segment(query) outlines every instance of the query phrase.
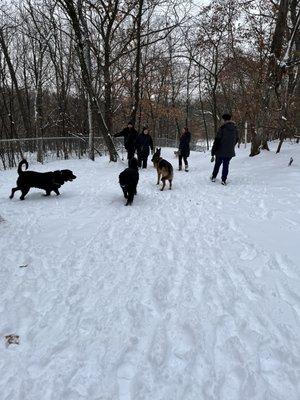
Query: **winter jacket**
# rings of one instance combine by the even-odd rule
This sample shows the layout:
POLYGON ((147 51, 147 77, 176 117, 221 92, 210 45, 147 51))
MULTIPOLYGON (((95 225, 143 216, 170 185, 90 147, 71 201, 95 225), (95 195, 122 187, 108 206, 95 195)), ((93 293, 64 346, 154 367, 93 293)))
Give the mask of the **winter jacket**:
POLYGON ((191 134, 188 130, 188 132, 183 133, 180 138, 179 148, 180 154, 181 156, 185 157, 189 157, 190 153, 190 146, 191 134))
POLYGON ((150 152, 150 147, 152 151, 153 149, 153 141, 151 135, 143 133, 140 133, 137 138, 136 143, 136 145, 137 153, 141 155, 148 156, 150 152))
POLYGON ((227 121, 220 127, 215 138, 212 148, 211 152, 212 156, 221 157, 225 157, 230 158, 235 156, 235 152, 234 149, 239 139, 238 132, 237 128, 234 122, 230 121, 227 121))
POLYGON ((121 132, 114 135, 114 137, 124 137, 124 146, 127 151, 133 151, 134 153, 136 146, 136 141, 138 134, 138 133, 134 128, 130 129, 127 127, 121 131, 121 132))

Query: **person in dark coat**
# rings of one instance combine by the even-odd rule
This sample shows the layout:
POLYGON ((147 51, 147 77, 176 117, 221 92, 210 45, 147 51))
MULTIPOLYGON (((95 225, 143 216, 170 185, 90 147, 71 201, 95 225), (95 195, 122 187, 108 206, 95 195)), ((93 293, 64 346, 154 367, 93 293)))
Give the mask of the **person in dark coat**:
POLYGON ((138 158, 138 166, 143 168, 147 168, 147 163, 148 157, 150 153, 150 148, 152 152, 153 150, 153 141, 151 135, 150 136, 148 127, 144 127, 142 131, 143 132, 138 135, 136 142, 136 146, 138 158))
POLYGON ((136 146, 136 141, 138 134, 139 133, 135 130, 133 122, 129 121, 128 124, 126 128, 125 128, 120 132, 115 134, 114 137, 124 137, 124 146, 127 152, 127 156, 128 162, 134 157, 136 146))
POLYGON ((182 131, 182 134, 180 138, 178 153, 179 159, 179 171, 182 170, 182 158, 184 161, 185 167, 185 171, 188 172, 188 163, 187 158, 189 157, 190 153, 190 146, 191 134, 186 126, 182 131))
POLYGON ((229 165, 231 158, 235 156, 235 146, 239 140, 238 130, 235 124, 231 119, 231 114, 226 113, 221 116, 224 122, 220 127, 215 138, 212 148, 211 152, 212 158, 212 163, 215 159, 214 169, 211 177, 211 181, 215 182, 217 176, 221 165, 223 164, 221 177, 223 185, 226 185, 227 178, 229 169, 229 165))

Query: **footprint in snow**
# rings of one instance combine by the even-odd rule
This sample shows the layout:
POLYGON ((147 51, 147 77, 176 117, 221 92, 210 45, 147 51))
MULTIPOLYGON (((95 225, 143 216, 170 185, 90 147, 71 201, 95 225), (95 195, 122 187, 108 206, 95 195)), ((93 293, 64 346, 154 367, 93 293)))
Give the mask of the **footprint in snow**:
POLYGON ((252 245, 248 245, 244 243, 243 242, 243 247, 244 247, 240 254, 240 259, 244 261, 250 261, 254 260, 257 256, 258 253, 252 245))
POLYGON ((163 276, 158 278, 155 282, 153 286, 153 296, 159 308, 164 308, 167 306, 168 300, 168 295, 170 291, 170 287, 169 280, 165 277, 163 276))
POLYGON ((153 336, 149 351, 149 360, 154 370, 163 367, 166 362, 168 353, 169 345, 166 329, 163 323, 160 323, 157 327, 153 336))

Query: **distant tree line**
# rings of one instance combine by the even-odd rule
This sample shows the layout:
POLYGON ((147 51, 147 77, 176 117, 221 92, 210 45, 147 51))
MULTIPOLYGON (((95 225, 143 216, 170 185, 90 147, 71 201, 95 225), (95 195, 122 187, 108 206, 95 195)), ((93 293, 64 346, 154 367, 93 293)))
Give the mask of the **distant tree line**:
MULTIPOLYGON (((232 112, 241 129, 247 120, 251 142, 251 156, 256 155, 263 149, 268 149, 269 139, 279 139, 278 152, 284 140, 300 132, 300 6, 298 0, 213 0, 207 5, 196 5, 190 0, 26 0, 19 2, 3 0, 0 6, 0 139, 40 138, 35 144, 39 162, 43 160, 44 148, 43 137, 63 137, 80 134, 88 138, 88 152, 91 159, 95 157, 95 137, 102 137, 112 162, 118 158, 112 135, 131 119, 139 130, 143 124, 148 124, 153 136, 176 138, 183 126, 188 126, 195 138, 212 140, 218 127, 220 115, 225 111, 232 112)), ((5 158, 5 152, 0 147, 0 156, 5 158)))

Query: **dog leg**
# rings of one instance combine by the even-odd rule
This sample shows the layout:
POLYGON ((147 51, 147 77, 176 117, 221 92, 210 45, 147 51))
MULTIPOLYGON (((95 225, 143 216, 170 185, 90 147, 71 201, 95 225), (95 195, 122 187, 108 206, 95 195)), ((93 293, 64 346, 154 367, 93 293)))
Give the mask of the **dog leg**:
POLYGON ((59 188, 56 188, 52 190, 55 192, 57 196, 61 194, 60 193, 58 189, 59 188))
POLYGON ((162 178, 163 185, 161 189, 161 191, 163 191, 165 187, 165 178, 162 178))
POLYGON ((169 189, 170 191, 172 188, 172 180, 169 180, 169 186, 170 184, 169 189))
POLYGON ((12 187, 11 195, 9 197, 11 200, 14 196, 14 193, 19 190, 21 190, 17 187, 13 188, 12 187))
POLYGON ((21 194, 20 200, 24 200, 25 198, 25 197, 29 191, 30 189, 30 187, 27 187, 19 189, 22 191, 22 196, 21 194))
POLYGON ((128 206, 128 205, 132 205, 133 200, 134 196, 134 191, 130 190, 129 192, 127 201, 125 205, 128 206))
POLYGON ((160 181, 161 174, 158 172, 158 178, 157 185, 159 185, 160 181))
POLYGON ((128 198, 127 191, 124 186, 123 188, 122 186, 123 195, 124 193, 124 198, 127 199, 128 198))

